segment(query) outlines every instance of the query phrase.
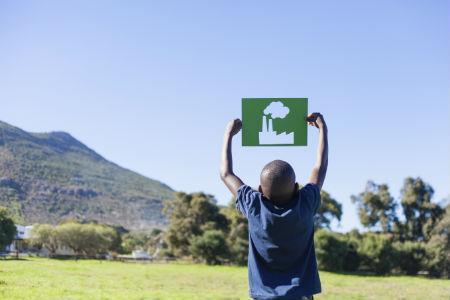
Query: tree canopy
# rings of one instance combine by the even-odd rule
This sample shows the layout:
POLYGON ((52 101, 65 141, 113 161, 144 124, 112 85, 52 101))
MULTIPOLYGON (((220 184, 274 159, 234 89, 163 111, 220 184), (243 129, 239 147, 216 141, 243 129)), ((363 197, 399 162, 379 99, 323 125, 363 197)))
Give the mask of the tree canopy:
POLYGON ((372 181, 368 181, 365 190, 357 196, 351 196, 352 202, 357 204, 359 217, 361 222, 365 227, 370 228, 378 227, 383 232, 392 232, 394 226, 398 221, 396 215, 396 202, 389 192, 389 188, 387 184, 377 184, 372 181))
POLYGON ((204 193, 195 193, 189 194, 178 192, 173 200, 166 202, 165 211, 169 215, 170 224, 166 236, 166 240, 170 250, 174 255, 182 257, 190 255, 189 247, 194 236, 201 236, 207 230, 227 230, 228 226, 228 221, 225 216, 221 213, 213 197, 204 193))
POLYGON ((338 201, 331 197, 329 193, 323 190, 322 189, 320 193, 321 197, 321 204, 317 212, 315 219, 315 228, 318 229, 322 228, 326 228, 330 229, 330 225, 333 219, 340 221, 342 214, 342 205, 338 201))
POLYGON ((415 178, 409 177, 405 179, 403 187, 401 191, 401 203, 406 220, 402 228, 403 237, 408 240, 428 240, 435 225, 443 214, 445 210, 437 204, 431 201, 434 193, 433 188, 419 177, 415 178))
POLYGON ((11 244, 16 234, 16 227, 6 208, 1 206, 0 207, 0 251, 4 249, 4 247, 5 247, 11 244))

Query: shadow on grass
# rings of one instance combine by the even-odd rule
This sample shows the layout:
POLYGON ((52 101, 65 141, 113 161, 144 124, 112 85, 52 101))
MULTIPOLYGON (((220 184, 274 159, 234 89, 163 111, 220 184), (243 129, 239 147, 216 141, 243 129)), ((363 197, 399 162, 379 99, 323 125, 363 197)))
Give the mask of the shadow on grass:
POLYGON ((353 271, 333 271, 319 270, 322 271, 340 275, 359 276, 363 276, 380 277, 384 277, 385 275, 374 273, 376 272, 367 271, 363 270, 353 271))
POLYGON ((27 258, 23 258, 7 257, 9 258, 4 258, 0 259, 0 264, 1 262, 16 261, 29 261, 29 259, 27 258))
POLYGON ((338 275, 349 276, 354 276, 372 278, 388 278, 403 277, 407 276, 408 277, 420 278, 431 279, 441 279, 439 278, 432 277, 424 274, 417 274, 413 275, 405 274, 397 273, 399 274, 377 274, 373 272, 367 271, 332 271, 318 270, 325 272, 338 275))

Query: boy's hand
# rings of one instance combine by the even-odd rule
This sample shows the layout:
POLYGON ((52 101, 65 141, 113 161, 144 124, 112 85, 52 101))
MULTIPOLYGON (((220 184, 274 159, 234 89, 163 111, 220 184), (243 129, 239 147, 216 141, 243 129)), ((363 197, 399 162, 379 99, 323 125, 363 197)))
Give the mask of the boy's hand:
POLYGON ((242 123, 240 119, 233 119, 235 120, 231 120, 227 125, 226 130, 226 134, 230 135, 228 136, 233 136, 237 134, 241 129, 242 127, 242 123))
POLYGON ((321 129, 327 126, 324 120, 323 115, 317 112, 308 115, 307 120, 308 124, 312 126, 314 126, 320 129, 321 129))

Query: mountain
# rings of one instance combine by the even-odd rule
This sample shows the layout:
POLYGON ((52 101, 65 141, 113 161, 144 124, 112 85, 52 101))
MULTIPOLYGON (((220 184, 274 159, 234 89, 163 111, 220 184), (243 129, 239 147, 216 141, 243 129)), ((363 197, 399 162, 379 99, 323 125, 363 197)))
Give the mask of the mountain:
POLYGON ((109 161, 67 133, 63 132, 37 133, 30 133, 0 121, 0 205, 8 207, 17 221, 28 224, 37 223, 57 223, 65 219, 76 219, 123 226, 128 229, 140 229, 166 226, 166 220, 162 212, 163 203, 173 197, 174 191, 165 184, 121 167, 109 161))

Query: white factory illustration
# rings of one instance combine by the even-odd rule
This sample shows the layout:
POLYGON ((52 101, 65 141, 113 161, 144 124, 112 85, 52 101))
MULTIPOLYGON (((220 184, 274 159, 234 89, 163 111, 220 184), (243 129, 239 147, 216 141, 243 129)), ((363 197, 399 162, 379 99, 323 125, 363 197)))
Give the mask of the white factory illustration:
POLYGON ((281 101, 277 101, 269 104, 269 106, 264 110, 262 118, 262 128, 259 134, 259 144, 262 145, 292 144, 294 144, 294 132, 288 133, 284 132, 277 134, 277 132, 273 130, 273 118, 285 118, 289 112, 289 108, 283 105, 281 101))

